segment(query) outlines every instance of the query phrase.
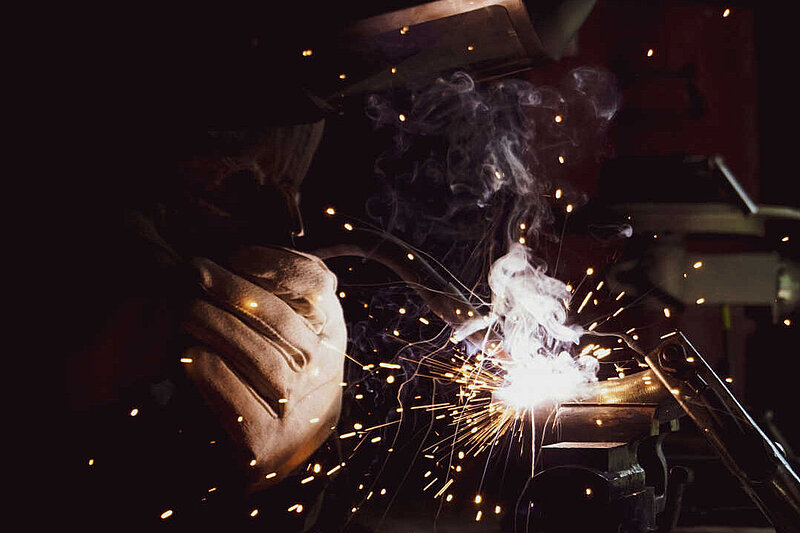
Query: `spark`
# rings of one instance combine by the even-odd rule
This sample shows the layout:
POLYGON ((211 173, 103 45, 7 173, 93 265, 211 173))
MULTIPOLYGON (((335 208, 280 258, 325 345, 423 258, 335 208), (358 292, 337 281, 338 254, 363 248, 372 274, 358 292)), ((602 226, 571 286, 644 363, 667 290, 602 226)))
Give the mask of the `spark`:
POLYGON ((401 365, 397 364, 381 362, 379 365, 380 367, 390 369, 398 369, 402 368, 401 365))
POLYGON ((563 155, 559 155, 558 158, 558 160, 560 164, 564 164, 565 163, 565 159, 563 155))
POLYGON ((696 300, 696 304, 699 305, 703 305, 701 304, 705 303, 705 298, 701 297, 696 300))
POLYGON ((723 18, 727 18, 730 15, 731 11, 729 8, 727 8, 723 11, 722 16, 723 18))
POLYGON ((482 496, 479 494, 477 494, 474 499, 474 501, 476 504, 480 504, 482 501, 482 496))
POLYGON ((615 301, 619 301, 625 294, 625 291, 623 291, 619 293, 619 294, 615 299, 615 301))
POLYGON ((259 510, 258 509, 254 509, 250 512, 250 516, 253 517, 257 516, 259 512, 259 510))
POLYGON ((312 475, 305 478, 300 481, 300 484, 306 484, 310 482, 314 479, 315 476, 312 475))
POLYGON ((192 360, 194 359, 185 357, 180 359, 180 362, 186 364, 190 364, 194 361, 192 360))
POLYGON ((703 267, 703 263, 702 261, 698 261, 693 264, 693 268, 695 269, 699 269, 703 267))
POLYGON ((560 123, 563 121, 563 117, 562 116, 557 114, 558 115, 555 115, 553 120, 554 120, 555 123, 560 123))
POLYGON ((386 379, 386 382, 390 384, 394 382, 395 380, 394 376, 392 375, 388 375, 386 379))
POLYGON ((568 204, 565 209, 567 213, 571 213, 572 212, 574 208, 572 204, 568 204))
POLYGON ((664 307, 663 310, 663 312, 666 318, 670 318, 671 316, 671 312, 669 308, 668 307, 664 307))
POLYGON ((336 214, 336 212, 334 208, 332 207, 328 207, 325 211, 326 214, 332 216, 336 214))
POLYGON ((781 242, 788 242, 789 240, 789 236, 787 236, 789 235, 785 236, 781 238, 781 242))
POLYGON ((401 35, 405 35, 410 30, 409 26, 404 26, 400 28, 400 33, 401 35))
POLYGON ((406 120, 406 116, 404 114, 400 114, 399 113, 398 118, 400 122, 405 122, 406 120))
POLYGON ((496 514, 500 514, 502 510, 500 505, 496 505, 494 509, 494 513, 496 514))
POLYGON ((478 521, 480 521, 482 516, 482 511, 478 509, 475 520, 478 521))
POLYGON ((734 379, 731 377, 726 377, 725 380, 725 382, 729 383, 733 383, 734 379))
POLYGON ((139 413, 139 409, 135 408, 131 410, 129 414, 132 417, 134 417, 138 415, 139 413))
POLYGON ((353 228, 352 224, 348 223, 346 223, 342 225, 346 230, 351 231, 353 230, 353 228))
POLYGON ((314 417, 314 418, 309 419, 309 423, 311 424, 315 424, 315 423, 319 422, 320 419, 318 417, 314 417))
POLYGON ((304 49, 306 50, 302 50, 302 56, 307 57, 313 55, 313 50, 311 49, 304 49))
POLYGON ((590 268, 587 268, 586 273, 587 276, 590 276, 594 274, 594 269, 592 267, 588 267, 590 268))
POLYGON ((468 45, 467 48, 468 51, 472 51, 474 50, 474 46, 472 45, 468 45))
POLYGON ((555 190, 555 195, 554 195, 556 199, 560 199, 561 198, 563 193, 562 188, 561 190, 560 188, 555 190))
POLYGON ((339 79, 343 80, 346 79, 346 74, 343 73, 339 75, 339 79))
POLYGON ((161 520, 162 519, 166 519, 173 515, 173 511, 170 509, 165 511, 160 515, 161 520))
POLYGON ((647 57, 652 57, 654 53, 654 50, 652 49, 648 49, 647 52, 647 57))
POLYGON ((414 260, 415 258, 415 257, 412 253, 408 253, 407 256, 408 259, 410 260, 414 260))
POLYGON ((399 308, 398 311, 399 314, 406 314, 406 309, 404 308, 399 308))
POLYGON ((789 320, 788 318, 783 320, 783 324, 786 326, 791 326, 792 323, 790 319, 789 320))
POLYGON ((277 472, 271 472, 265 476, 265 479, 269 479, 273 478, 277 476, 277 472))

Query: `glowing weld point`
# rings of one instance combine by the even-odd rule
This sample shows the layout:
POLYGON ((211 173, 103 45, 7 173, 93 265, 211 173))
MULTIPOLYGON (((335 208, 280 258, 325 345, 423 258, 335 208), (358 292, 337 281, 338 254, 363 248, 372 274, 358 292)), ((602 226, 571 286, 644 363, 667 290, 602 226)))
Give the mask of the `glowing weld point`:
POLYGON ((325 213, 332 216, 333 214, 334 216, 336 212, 334 208, 332 207, 328 207, 325 211, 325 213))

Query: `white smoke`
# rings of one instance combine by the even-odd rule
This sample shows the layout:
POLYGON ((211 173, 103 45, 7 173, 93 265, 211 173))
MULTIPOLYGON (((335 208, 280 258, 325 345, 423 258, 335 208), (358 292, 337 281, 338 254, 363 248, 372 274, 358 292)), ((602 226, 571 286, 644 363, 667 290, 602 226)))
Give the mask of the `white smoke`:
POLYGON ((463 339, 480 329, 487 328, 502 339, 497 364, 505 370, 505 386, 496 393, 497 397, 516 407, 532 407, 543 401, 565 401, 577 395, 583 385, 595 381, 598 368, 597 360, 592 357, 573 358, 568 349, 578 344, 584 331, 582 327, 568 324, 568 304, 571 294, 563 282, 546 274, 545 267, 532 264, 526 247, 516 243, 511 245, 509 251, 492 265, 488 278, 491 294, 491 312, 488 319, 477 319, 466 323, 455 332, 456 338, 463 339))

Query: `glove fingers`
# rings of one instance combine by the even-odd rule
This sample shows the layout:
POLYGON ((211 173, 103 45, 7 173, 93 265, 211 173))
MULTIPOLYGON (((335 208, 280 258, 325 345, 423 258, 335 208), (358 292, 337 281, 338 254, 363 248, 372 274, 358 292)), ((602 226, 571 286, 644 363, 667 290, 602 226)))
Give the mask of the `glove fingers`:
POLYGON ((184 329, 201 342, 211 347, 225 359, 227 363, 242 379, 247 381, 264 400, 270 404, 275 412, 282 416, 283 406, 279 400, 292 398, 299 376, 298 372, 288 363, 285 353, 267 337, 260 334, 230 314, 204 301, 198 300, 190 304, 189 315, 184 324, 184 329))
POLYGON ((183 365, 189 377, 219 417, 226 432, 248 455, 244 459, 252 469, 254 486, 269 484, 280 480, 311 454, 328 436, 338 416, 340 397, 338 384, 326 384, 315 397, 310 395, 292 405, 292 418, 280 419, 254 390, 228 365, 224 359, 204 348, 194 346, 185 352, 184 357, 191 359, 192 363, 183 365), (268 480, 263 475, 273 472, 278 474, 268 480))
POLYGON ((337 283, 336 277, 318 257, 286 248, 253 246, 239 250, 231 259, 231 266, 239 274, 285 301, 294 311, 303 316, 310 322, 317 333, 321 332, 332 317, 341 312, 335 294, 337 283))
POLYGON ((310 324, 281 299, 244 279, 231 273, 207 259, 194 259, 193 264, 200 274, 202 288, 212 303, 230 313, 268 339, 278 348, 292 369, 299 370, 305 367, 319 346, 319 338, 310 324))

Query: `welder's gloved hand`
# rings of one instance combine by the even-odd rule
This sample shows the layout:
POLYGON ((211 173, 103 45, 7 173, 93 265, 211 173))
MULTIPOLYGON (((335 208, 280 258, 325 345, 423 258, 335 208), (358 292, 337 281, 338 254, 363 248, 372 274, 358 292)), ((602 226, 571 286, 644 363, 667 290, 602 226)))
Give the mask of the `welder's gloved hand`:
POLYGON ((207 259, 194 259, 193 266, 199 271, 203 297, 192 301, 184 327, 201 344, 189 349, 183 357, 191 359, 184 367, 235 443, 241 447, 244 466, 254 459, 255 466, 246 468, 252 475, 251 488, 255 489, 279 480, 302 462, 324 442, 337 422, 340 410, 346 331, 342 310, 336 295, 336 278, 319 258, 284 248, 250 247, 238 252, 230 261, 232 272, 207 259), (278 475, 265 479, 273 471, 278 475))

